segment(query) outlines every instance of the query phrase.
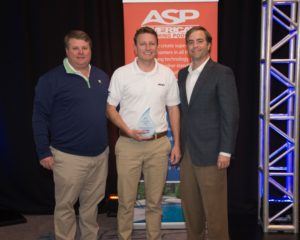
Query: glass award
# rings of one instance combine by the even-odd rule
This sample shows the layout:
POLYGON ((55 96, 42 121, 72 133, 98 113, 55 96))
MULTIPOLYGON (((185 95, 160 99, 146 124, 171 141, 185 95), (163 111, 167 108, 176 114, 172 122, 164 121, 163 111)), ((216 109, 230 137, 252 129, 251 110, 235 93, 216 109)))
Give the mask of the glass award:
POLYGON ((150 108, 148 108, 142 115, 139 120, 138 123, 138 130, 142 130, 146 131, 145 133, 141 134, 141 136, 146 138, 151 137, 154 135, 155 131, 155 126, 153 120, 151 119, 150 112, 150 108))

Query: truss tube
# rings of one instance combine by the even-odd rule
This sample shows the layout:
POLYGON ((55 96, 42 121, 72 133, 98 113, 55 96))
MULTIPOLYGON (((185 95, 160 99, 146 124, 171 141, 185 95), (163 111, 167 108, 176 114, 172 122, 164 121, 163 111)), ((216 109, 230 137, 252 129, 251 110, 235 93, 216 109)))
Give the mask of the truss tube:
POLYGON ((265 233, 268 229, 269 215, 269 200, 268 202, 269 196, 269 161, 268 163, 269 157, 269 138, 270 108, 269 104, 270 100, 270 89, 271 73, 270 75, 271 66, 272 32, 272 20, 273 14, 272 7, 273 9, 273 4, 272 0, 267 0, 266 11, 266 36, 264 44, 265 46, 264 56, 265 60, 264 75, 264 100, 263 98, 264 104, 264 128, 263 132, 264 138, 263 144, 264 152, 263 160, 264 178, 264 189, 263 200, 264 204, 263 209, 263 227, 265 233))
POLYGON ((269 222, 271 223, 273 221, 278 217, 289 209, 294 205, 292 204, 289 205, 283 209, 275 215, 274 216, 270 218, 269 222))
POLYGON ((263 158, 264 154, 263 150, 264 136, 263 134, 264 130, 264 112, 263 108, 264 90, 264 81, 263 81, 265 74, 265 69, 264 71, 265 65, 265 39, 264 30, 266 27, 266 11, 265 7, 266 3, 264 2, 261 4, 263 5, 262 9, 261 22, 261 44, 262 42, 261 47, 260 60, 261 58, 260 67, 260 76, 261 82, 260 80, 259 110, 259 140, 258 138, 259 145, 259 149, 258 178, 258 211, 257 215, 260 222, 262 225, 263 221, 261 211, 262 207, 262 203, 263 199, 262 198, 264 194, 263 191, 264 182, 263 175, 263 158))
POLYGON ((294 130, 296 134, 295 137, 295 144, 294 159, 295 157, 294 166, 294 180, 293 184, 294 196, 294 207, 293 211, 294 213, 293 224, 295 227, 295 232, 298 233, 299 229, 299 222, 298 203, 299 199, 298 186, 299 178, 298 174, 299 170, 298 171, 299 165, 299 112, 299 95, 300 97, 299 85, 300 79, 299 81, 300 75, 300 44, 299 40, 300 26, 300 4, 298 0, 297 9, 297 16, 298 22, 297 29, 298 35, 296 45, 296 57, 297 61, 296 62, 295 81, 296 85, 295 89, 296 93, 295 102, 295 113, 294 130))
MULTIPOLYGON (((295 2, 291 4, 290 14, 291 16, 290 31, 294 30, 296 26, 295 22, 296 18, 296 9, 295 2)), ((293 172, 293 163, 294 155, 293 157, 294 152, 289 153, 286 158, 287 164, 287 172, 293 172)), ((295 57, 295 38, 294 38, 290 40, 289 49, 289 58, 291 59, 295 57)), ((295 64, 293 63, 289 63, 288 68, 288 77, 290 81, 294 79, 295 74, 294 70, 295 64)), ((294 99, 290 99, 288 100, 287 113, 289 115, 294 115, 294 108, 295 104, 294 103, 294 99)), ((293 120, 288 120, 287 123, 287 128, 286 130, 289 137, 294 137, 293 130, 293 120)), ((293 185, 292 187, 293 182, 293 178, 292 177, 288 177, 286 183, 286 188, 290 191, 292 191, 293 185)), ((290 92, 294 92, 294 89, 289 88, 288 91, 290 92)), ((287 143, 291 148, 291 145, 288 141, 287 143)))
POLYGON ((270 167, 276 163, 280 160, 285 156, 294 150, 294 147, 290 147, 287 151, 284 152, 275 159, 271 161, 273 162, 270 162, 269 167, 270 167))

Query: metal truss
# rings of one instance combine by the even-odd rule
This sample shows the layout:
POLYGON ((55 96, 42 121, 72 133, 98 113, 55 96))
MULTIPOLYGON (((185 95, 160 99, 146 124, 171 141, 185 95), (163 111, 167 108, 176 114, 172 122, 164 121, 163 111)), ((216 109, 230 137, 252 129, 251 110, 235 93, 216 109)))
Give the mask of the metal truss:
POLYGON ((264 0, 262 4, 261 41, 260 82, 259 139, 259 218, 263 225, 264 232, 279 231, 293 232, 297 234, 299 221, 298 210, 298 198, 299 127, 299 90, 300 66, 299 23, 300 15, 299 0, 290 1, 282 0, 264 0))

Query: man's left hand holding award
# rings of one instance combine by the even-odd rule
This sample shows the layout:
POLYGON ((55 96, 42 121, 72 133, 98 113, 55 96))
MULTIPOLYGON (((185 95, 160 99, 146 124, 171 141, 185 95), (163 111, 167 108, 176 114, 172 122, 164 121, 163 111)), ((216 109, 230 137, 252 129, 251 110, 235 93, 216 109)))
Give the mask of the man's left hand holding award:
POLYGON ((108 104, 107 107, 107 111, 109 111, 111 121, 115 122, 120 129, 120 135, 123 135, 134 139, 138 141, 144 141, 149 139, 152 138, 155 132, 155 126, 151 118, 150 113, 150 108, 147 108, 141 116, 138 121, 137 126, 138 129, 132 129, 128 128, 128 127, 120 116, 114 108, 114 107, 108 104))

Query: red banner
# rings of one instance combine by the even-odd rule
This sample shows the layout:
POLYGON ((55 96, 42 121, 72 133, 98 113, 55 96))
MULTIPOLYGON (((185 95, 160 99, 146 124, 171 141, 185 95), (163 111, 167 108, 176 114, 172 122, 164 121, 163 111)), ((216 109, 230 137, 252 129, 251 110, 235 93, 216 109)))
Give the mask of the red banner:
POLYGON ((124 4, 124 18, 125 40, 125 62, 128 63, 134 59, 133 44, 134 46, 133 37, 136 30, 142 26, 148 26, 155 29, 159 37, 158 60, 159 62, 168 66, 177 74, 178 70, 189 64, 185 43, 185 34, 192 26, 199 25, 204 26, 211 34, 213 38, 211 55, 212 59, 217 60, 217 34, 218 2, 206 0, 207 1, 167 1, 147 0, 143 1, 123 0, 124 4))

